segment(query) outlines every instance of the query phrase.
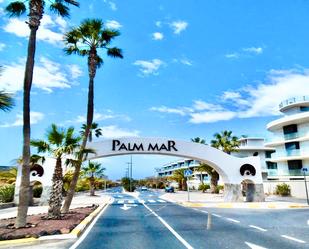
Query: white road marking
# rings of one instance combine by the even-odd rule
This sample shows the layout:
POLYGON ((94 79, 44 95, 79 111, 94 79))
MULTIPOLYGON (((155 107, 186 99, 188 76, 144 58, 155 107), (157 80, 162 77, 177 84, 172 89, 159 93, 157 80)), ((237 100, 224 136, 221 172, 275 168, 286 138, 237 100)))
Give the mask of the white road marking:
POLYGON ((307 225, 309 225, 309 220, 307 220, 307 225))
POLYGON ((87 236, 101 215, 102 215, 109 205, 106 205, 96 217, 90 224, 83 234, 79 238, 69 249, 76 249, 87 236))
POLYGON ((145 204, 143 204, 145 208, 149 210, 154 216, 158 218, 161 222, 175 237, 188 249, 194 249, 190 244, 175 231, 166 221, 157 214, 145 204))
POLYGON ((119 195, 115 197, 121 198, 124 196, 121 195, 119 195))
POLYGON ((166 201, 162 200, 158 199, 160 200, 157 200, 157 201, 162 203, 166 203, 166 201))
POLYGON ((212 213, 213 216, 218 217, 223 217, 220 215, 212 213))
POLYGON ((145 203, 145 201, 143 200, 138 200, 139 203, 145 203))
POLYGON ((240 223, 240 221, 230 218, 226 218, 226 219, 235 223, 240 223))
POLYGON ((148 202, 153 203, 157 202, 153 200, 148 200, 148 202))
POLYGON ((281 235, 281 237, 291 240, 301 243, 307 243, 304 241, 299 239, 286 235, 281 235))
POLYGON ((124 202, 124 200, 120 200, 116 203, 121 204, 125 203, 124 202))
POLYGON ((257 226, 251 225, 249 225, 249 227, 254 228, 261 231, 266 232, 267 230, 263 228, 257 226))
POLYGON ((206 213, 208 213, 208 211, 202 210, 201 211, 201 212, 206 213))
POLYGON ((247 245, 252 249, 268 249, 264 247, 262 247, 260 246, 252 243, 246 242, 244 243, 247 245))
POLYGON ((130 200, 129 199, 128 203, 132 204, 136 202, 134 200, 130 200))
POLYGON ((125 204, 121 207, 119 207, 125 211, 129 210, 131 207, 130 207, 125 204))

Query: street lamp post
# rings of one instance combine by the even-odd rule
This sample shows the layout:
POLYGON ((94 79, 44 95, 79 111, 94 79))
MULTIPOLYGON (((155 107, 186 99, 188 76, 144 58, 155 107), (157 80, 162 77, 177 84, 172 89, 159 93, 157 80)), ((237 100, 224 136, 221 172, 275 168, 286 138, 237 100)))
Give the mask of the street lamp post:
POLYGON ((132 160, 132 156, 131 154, 130 161, 131 162, 127 162, 128 166, 128 170, 129 184, 129 189, 131 193, 132 191, 132 163, 133 165, 132 160))
POLYGON ((309 205, 308 191, 307 187, 306 174, 306 172, 309 170, 307 168, 303 168, 304 179, 305 185, 306 196, 307 200, 307 204, 309 205))

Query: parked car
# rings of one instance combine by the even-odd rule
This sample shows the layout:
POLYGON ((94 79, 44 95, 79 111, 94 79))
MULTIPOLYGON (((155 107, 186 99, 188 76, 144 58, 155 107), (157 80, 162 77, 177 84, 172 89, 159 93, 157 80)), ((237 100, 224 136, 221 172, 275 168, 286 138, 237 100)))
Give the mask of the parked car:
POLYGON ((148 188, 144 186, 142 186, 141 189, 141 191, 148 191, 148 188))
POLYGON ((168 186, 166 187, 165 188, 165 192, 170 193, 174 193, 175 191, 174 192, 174 187, 172 186, 168 186))

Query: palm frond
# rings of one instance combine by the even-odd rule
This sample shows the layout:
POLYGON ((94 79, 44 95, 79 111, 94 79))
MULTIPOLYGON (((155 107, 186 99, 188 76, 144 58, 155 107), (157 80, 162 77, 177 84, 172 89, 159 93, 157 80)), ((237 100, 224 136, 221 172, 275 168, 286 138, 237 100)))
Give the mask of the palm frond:
POLYGON ((122 50, 116 47, 112 47, 114 48, 108 48, 107 53, 108 56, 115 58, 120 58, 122 59, 123 57, 122 50))
POLYGON ((80 5, 79 2, 78 2, 74 0, 63 0, 65 3, 76 6, 77 7, 81 6, 80 5))
POLYGON ((11 110, 14 105, 14 101, 11 94, 5 93, 4 91, 0 91, 0 110, 7 111, 11 110))
POLYGON ((68 17, 70 16, 69 11, 69 7, 68 7, 61 2, 63 1, 57 0, 51 4, 50 7, 50 11, 51 11, 63 17, 68 17))
POLYGON ((9 15, 11 17, 19 16, 23 15, 26 11, 26 5, 21 1, 13 1, 15 2, 11 2, 5 9, 5 10, 9 15))
POLYGON ((118 36, 120 36, 120 32, 118 30, 114 30, 106 29, 102 31, 101 36, 101 42, 103 45, 108 44, 112 41, 111 40, 118 36))
POLYGON ((58 128, 56 124, 52 124, 50 129, 48 131, 47 135, 49 143, 53 144, 54 145, 60 146, 62 144, 65 137, 65 133, 63 129, 62 128, 58 128))
POLYGON ((42 153, 49 152, 51 148, 50 147, 48 143, 43 140, 31 140, 30 143, 30 145, 36 148, 38 153, 42 153))

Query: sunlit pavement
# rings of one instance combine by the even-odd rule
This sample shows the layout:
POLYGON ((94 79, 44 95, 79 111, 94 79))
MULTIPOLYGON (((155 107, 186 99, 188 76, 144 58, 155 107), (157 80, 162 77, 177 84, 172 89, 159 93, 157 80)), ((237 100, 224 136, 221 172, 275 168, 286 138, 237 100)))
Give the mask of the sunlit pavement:
POLYGON ((148 191, 142 192, 137 198, 116 190, 111 190, 110 195, 114 196, 114 201, 99 218, 97 222, 77 248, 83 249, 88 248, 132 249, 173 248, 234 248, 270 248, 290 249, 295 248, 309 248, 309 228, 308 224, 309 216, 308 210, 260 210, 194 208, 183 207, 160 199, 160 192, 148 191))

